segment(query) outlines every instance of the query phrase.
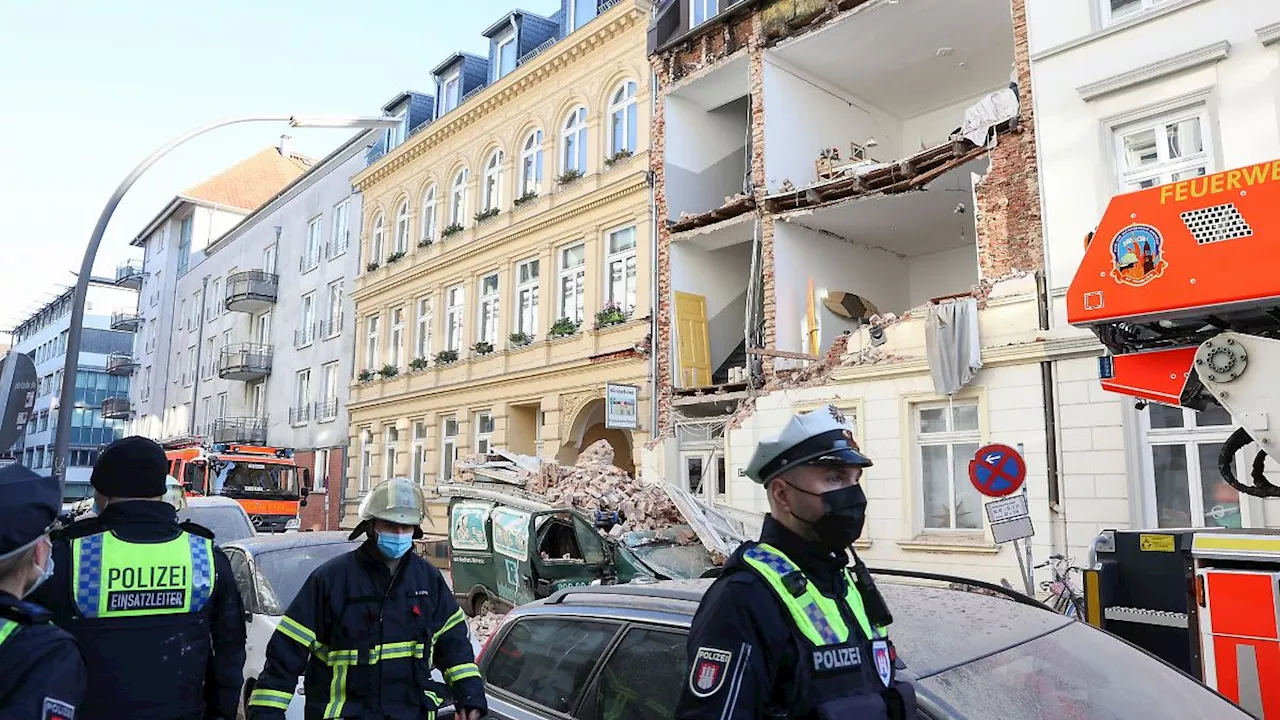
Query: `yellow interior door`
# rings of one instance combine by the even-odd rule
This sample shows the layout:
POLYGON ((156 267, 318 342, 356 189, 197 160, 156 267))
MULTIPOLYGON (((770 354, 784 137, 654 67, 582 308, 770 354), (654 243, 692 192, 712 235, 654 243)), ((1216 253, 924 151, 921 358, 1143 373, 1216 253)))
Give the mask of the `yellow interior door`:
POLYGON ((704 296, 688 293, 674 292, 677 335, 678 363, 678 382, 681 387, 699 387, 711 384, 711 374, 709 340, 706 312, 706 300, 704 296))

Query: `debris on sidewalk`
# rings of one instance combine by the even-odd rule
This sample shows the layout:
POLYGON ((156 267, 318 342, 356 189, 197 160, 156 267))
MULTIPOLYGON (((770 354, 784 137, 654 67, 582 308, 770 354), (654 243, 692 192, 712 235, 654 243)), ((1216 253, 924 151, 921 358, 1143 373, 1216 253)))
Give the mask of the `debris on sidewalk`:
POLYGON ((486 643, 490 636, 499 626, 504 616, 496 613, 488 613, 471 617, 466 620, 471 633, 482 646, 486 643))

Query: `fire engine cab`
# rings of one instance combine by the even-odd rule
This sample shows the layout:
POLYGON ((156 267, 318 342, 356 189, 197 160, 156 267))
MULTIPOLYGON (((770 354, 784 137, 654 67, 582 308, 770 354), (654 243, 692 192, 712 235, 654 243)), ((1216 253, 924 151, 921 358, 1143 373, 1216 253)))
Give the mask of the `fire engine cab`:
MULTIPOLYGON (((1266 498, 1280 497, 1280 488, 1267 477, 1265 463, 1280 446, 1280 387, 1273 374, 1280 366, 1280 159, 1115 196, 1095 231, 1085 238, 1085 255, 1067 293, 1068 322, 1092 330, 1109 352, 1098 360, 1100 380, 1105 389, 1149 402, 1201 410, 1216 404, 1228 412, 1236 428, 1216 460, 1222 480, 1241 494, 1266 498), (1234 456, 1251 444, 1258 449, 1247 472, 1237 472, 1234 456)), ((1164 529, 1105 532, 1095 543, 1096 561, 1085 573, 1086 616, 1095 624, 1132 641, 1195 676, 1260 718, 1280 719, 1280 533, 1255 529, 1164 529)))
POLYGON ((230 443, 206 445, 200 437, 181 437, 161 441, 170 463, 170 474, 181 482, 188 496, 220 495, 234 499, 241 504, 259 532, 282 532, 299 527, 299 508, 306 505, 310 489, 310 473, 308 468, 298 466, 293 459, 293 449, 230 443))

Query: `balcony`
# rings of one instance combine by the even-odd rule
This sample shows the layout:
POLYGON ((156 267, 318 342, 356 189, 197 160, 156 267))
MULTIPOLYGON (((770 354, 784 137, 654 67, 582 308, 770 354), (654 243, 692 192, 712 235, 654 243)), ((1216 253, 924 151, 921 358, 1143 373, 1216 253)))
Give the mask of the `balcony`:
POLYGON ((307 404, 300 407, 291 407, 289 410, 289 425, 296 426, 304 425, 310 422, 311 418, 311 405, 307 404))
POLYGON ((104 400, 102 406, 102 414, 104 419, 117 420, 127 420, 131 418, 132 414, 131 403, 129 397, 112 397, 104 400))
POLYGON ((304 274, 313 270, 319 266, 321 258, 321 253, 318 247, 315 250, 304 254, 300 259, 300 272, 304 274))
POLYGON ((325 401, 315 403, 315 417, 318 422, 326 422, 336 420, 338 415, 338 401, 336 397, 325 401))
POLYGON ((119 265, 116 270, 115 282, 117 286, 137 290, 141 289, 145 275, 142 264, 136 261, 128 261, 119 265))
POLYGON ((226 290, 224 306, 229 311, 251 313, 256 313, 269 309, 276 303, 278 294, 278 275, 259 270, 251 270, 236 273, 228 277, 226 284, 226 290))
POLYGON ((212 443, 233 443, 256 444, 262 445, 266 443, 267 418, 263 417, 226 417, 214 419, 209 431, 210 439, 212 443))
POLYGON ((320 325, 320 335, 322 339, 326 339, 337 336, 342 332, 343 326, 343 315, 338 316, 322 321, 320 325))
POLYGON ((138 313, 130 311, 114 311, 110 317, 110 326, 112 330, 128 332, 136 332, 141 324, 141 318, 138 313))
POLYGON ((310 324, 296 330, 294 334, 294 348, 302 348, 308 346, 314 343, 316 334, 316 328, 315 324, 310 324))
POLYGON ((138 363, 130 353, 111 353, 107 355, 106 364, 106 373, 113 375, 131 375, 138 366, 138 363))
POLYGON ((221 351, 218 363, 218 376, 223 379, 249 381, 259 380, 270 375, 272 367, 273 353, 271 346, 253 343, 239 343, 224 347, 221 351))

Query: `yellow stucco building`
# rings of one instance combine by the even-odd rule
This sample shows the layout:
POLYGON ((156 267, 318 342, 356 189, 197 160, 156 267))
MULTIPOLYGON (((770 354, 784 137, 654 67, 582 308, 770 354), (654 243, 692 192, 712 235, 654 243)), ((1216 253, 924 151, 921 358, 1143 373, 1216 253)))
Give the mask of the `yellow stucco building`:
MULTIPOLYGON (((650 74, 646 55, 647 1, 622 0, 559 39, 486 72, 482 88, 454 85, 475 56, 456 55, 438 69, 437 118, 411 132, 391 133, 392 149, 352 180, 365 197, 360 242, 363 271, 354 286, 357 378, 352 383, 346 524, 353 523, 356 504, 369 487, 391 475, 416 478, 430 491, 458 458, 492 447, 571 462, 590 443, 605 437, 616 448, 616 464, 633 471, 650 429, 650 332, 653 233, 649 173, 650 74), (617 429, 627 414, 633 412, 635 429, 617 429)), ((444 529, 445 506, 433 502, 433 527, 444 529)))

